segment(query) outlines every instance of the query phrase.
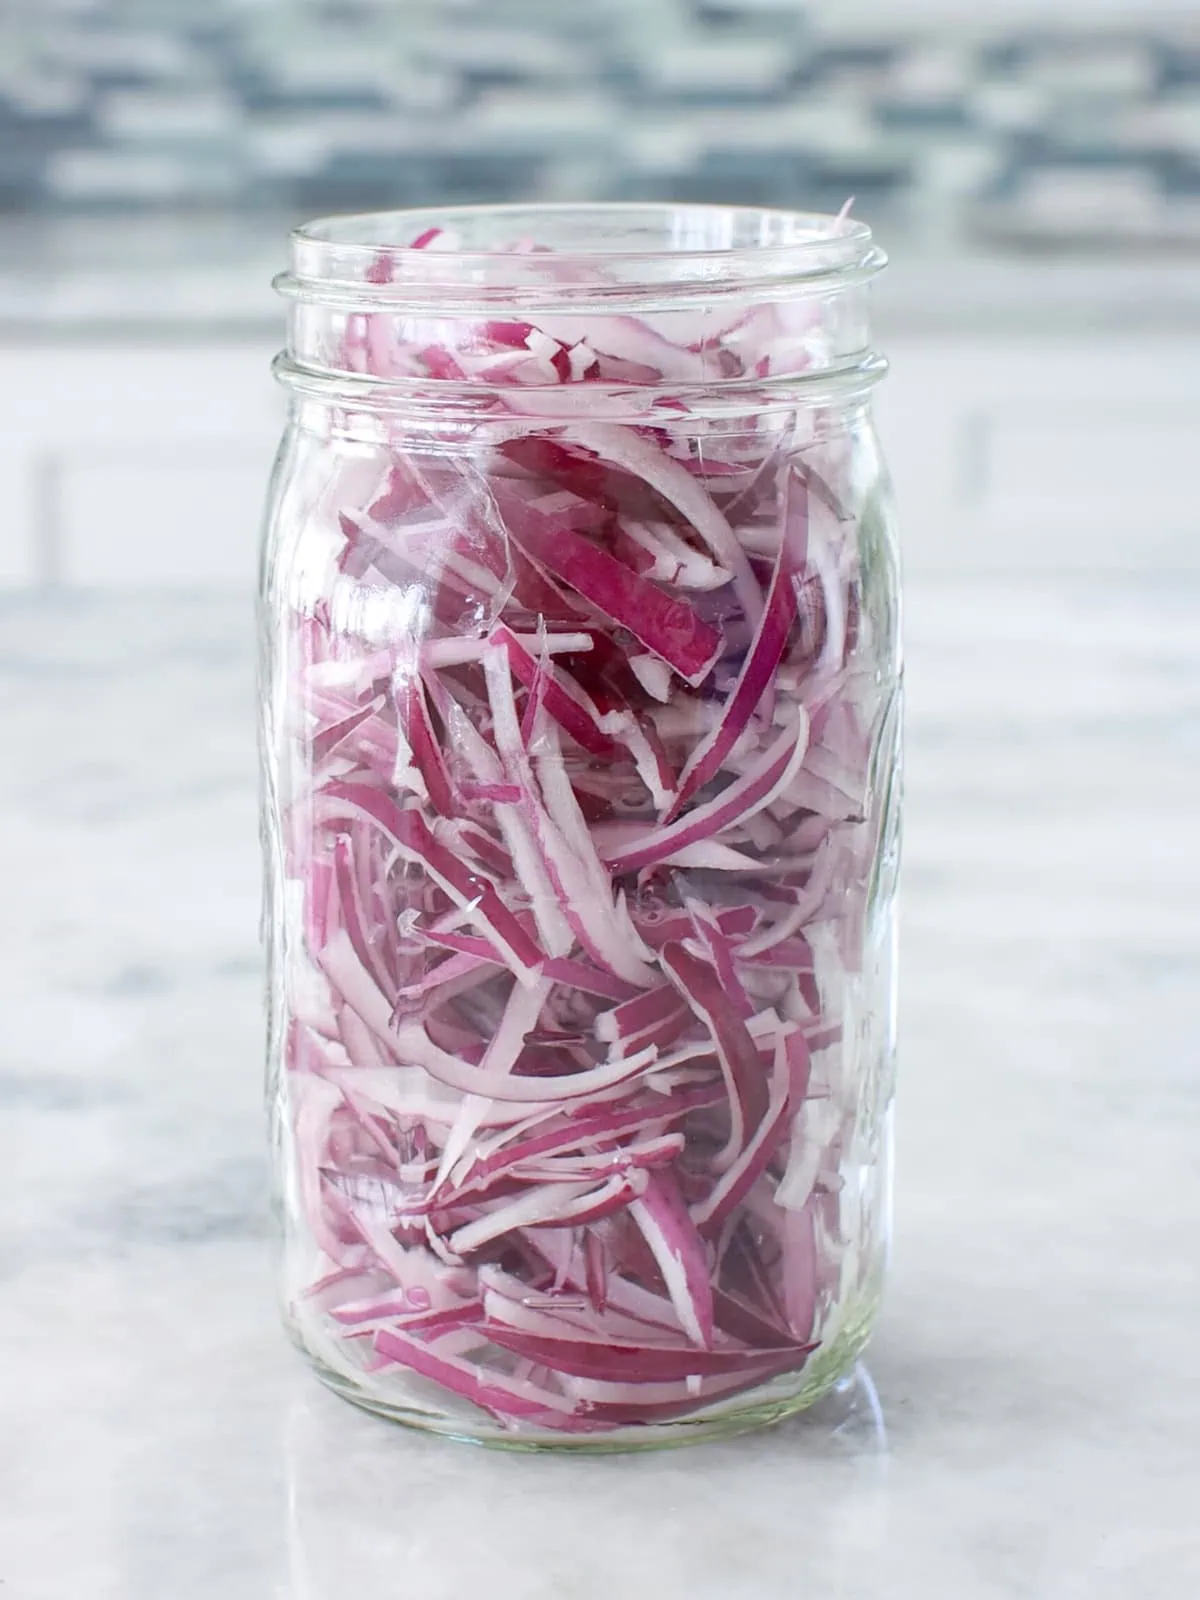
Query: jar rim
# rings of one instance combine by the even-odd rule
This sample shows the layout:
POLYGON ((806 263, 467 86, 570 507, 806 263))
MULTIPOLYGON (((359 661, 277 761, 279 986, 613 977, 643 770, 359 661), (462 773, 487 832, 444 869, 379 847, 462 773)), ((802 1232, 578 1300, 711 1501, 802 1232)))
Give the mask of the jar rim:
POLYGON ((309 301, 346 306, 510 301, 565 306, 585 300, 631 304, 645 299, 836 289, 870 278, 887 262, 868 225, 842 212, 837 215, 763 207, 710 204, 597 202, 426 207, 319 217, 300 226, 291 234, 291 270, 275 280, 280 293, 309 301))

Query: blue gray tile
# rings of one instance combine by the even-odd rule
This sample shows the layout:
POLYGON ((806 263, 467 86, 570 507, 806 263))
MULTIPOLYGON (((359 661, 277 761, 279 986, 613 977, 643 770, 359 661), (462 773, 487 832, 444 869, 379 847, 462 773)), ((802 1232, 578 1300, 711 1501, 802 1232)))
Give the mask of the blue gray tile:
POLYGON ((296 211, 456 200, 649 195, 824 206, 855 193, 861 211, 920 202, 944 144, 974 143, 988 155, 951 198, 1020 204, 1030 176, 1043 166, 1135 167, 1146 176, 1149 212, 1195 198, 1200 97, 1200 25, 1190 21, 1120 30, 973 26, 957 39, 881 25, 878 34, 838 31, 836 9, 770 0, 593 0, 585 9, 550 0, 406 0, 311 0, 301 8, 282 0, 207 0, 203 11, 128 0, 94 0, 90 7, 32 9, 0 28, 24 70, 0 84, 0 209, 11 212, 189 205, 296 211), (831 162, 818 127, 786 132, 768 148, 722 130, 728 117, 776 115, 786 130, 796 110, 821 103, 849 107, 860 127, 853 152, 831 162), (687 159, 646 160, 647 144, 712 114, 712 136, 666 140, 693 150, 687 159), (1147 138, 1146 115, 1161 132, 1147 138))

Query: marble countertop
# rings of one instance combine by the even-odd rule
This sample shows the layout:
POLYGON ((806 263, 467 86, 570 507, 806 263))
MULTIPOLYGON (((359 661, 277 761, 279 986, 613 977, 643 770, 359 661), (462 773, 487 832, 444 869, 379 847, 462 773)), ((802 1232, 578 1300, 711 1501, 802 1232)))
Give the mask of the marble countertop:
POLYGON ((818 1414, 756 1437, 656 1456, 568 1460, 501 1456, 411 1434, 356 1412, 318 1387, 278 1331, 265 1238, 250 610, 236 599, 8 597, 0 605, 0 872, 6 913, 0 921, 0 1595, 17 1600, 345 1600, 360 1596, 509 1600, 777 1600, 1181 1600, 1200 1591, 1200 1376, 1197 1369, 1200 1094, 1200 589, 1173 579, 913 583, 909 601, 910 717, 895 1255, 885 1315, 856 1384, 818 1414))
MULTIPOLYGON (((214 329, 275 337, 283 330, 283 307, 271 291, 271 278, 285 266, 290 218, 210 216, 194 218, 48 218, 0 223, 0 338, 10 341, 95 337, 210 337, 214 329)), ((968 241, 903 223, 876 229, 892 263, 876 288, 876 324, 885 336, 908 331, 993 333, 1010 329, 1036 333, 1200 330, 1200 276, 1197 253, 1182 250, 1034 252, 968 241)))

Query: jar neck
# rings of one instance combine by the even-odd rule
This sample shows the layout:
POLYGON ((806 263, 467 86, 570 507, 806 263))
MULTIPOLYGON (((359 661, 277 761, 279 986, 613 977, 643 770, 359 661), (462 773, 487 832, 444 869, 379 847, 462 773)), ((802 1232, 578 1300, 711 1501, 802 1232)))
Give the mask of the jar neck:
POLYGON ((291 268, 275 285, 290 301, 288 348, 276 367, 283 380, 303 393, 390 407, 437 407, 466 414, 501 406, 526 418, 659 413, 669 409, 745 410, 761 390, 761 404, 797 403, 782 391, 857 391, 873 382, 883 367, 869 345, 868 283, 886 262, 865 224, 838 217, 730 206, 486 207, 372 214, 317 221, 293 234, 291 268))

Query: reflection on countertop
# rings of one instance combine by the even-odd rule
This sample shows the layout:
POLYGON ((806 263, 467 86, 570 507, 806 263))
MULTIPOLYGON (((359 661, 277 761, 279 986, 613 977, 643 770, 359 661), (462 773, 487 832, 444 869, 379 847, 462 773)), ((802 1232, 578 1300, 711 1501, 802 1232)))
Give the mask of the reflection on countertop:
POLYGON ((0 1427, 7 1470, 0 1505, 0 1576, 19 1600, 342 1600, 356 1594, 544 1600, 689 1596, 689 1600, 1115 1599, 1200 1592, 1197 1539, 1200 1287, 1191 1240, 1199 1204, 1200 862, 1194 843, 1200 804, 1200 588, 1185 579, 1058 579, 921 579, 910 584, 907 828, 901 968, 902 1034, 896 1252, 883 1323, 868 1356, 886 1436, 866 1387, 849 1394, 846 1413, 799 1420, 762 1436, 643 1458, 507 1458, 406 1434, 327 1396, 286 1346, 273 1306, 265 1227, 250 599, 12 596, 0 608, 0 865, 7 913, 0 926, 0 1267, 0 1427))

